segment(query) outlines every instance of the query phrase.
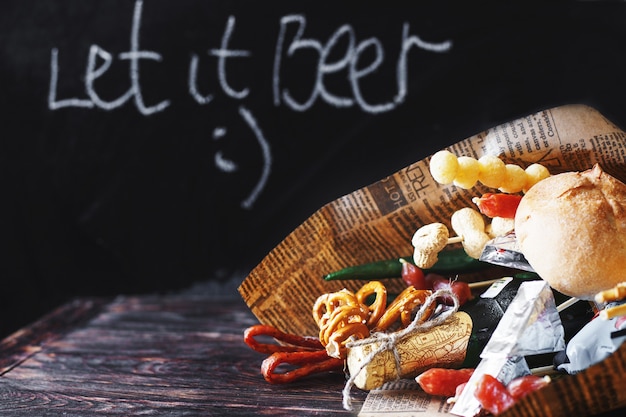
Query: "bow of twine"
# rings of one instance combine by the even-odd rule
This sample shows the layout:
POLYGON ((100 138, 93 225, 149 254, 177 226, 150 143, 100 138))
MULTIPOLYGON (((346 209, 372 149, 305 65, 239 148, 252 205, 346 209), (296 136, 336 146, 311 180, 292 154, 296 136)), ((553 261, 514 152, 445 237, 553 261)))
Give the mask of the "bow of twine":
POLYGON ((350 393, 356 378, 365 367, 379 354, 386 351, 392 351, 394 357, 396 369, 396 379, 400 379, 401 363, 401 358, 396 347, 399 342, 408 337, 418 333, 424 332, 445 322, 451 316, 458 311, 459 305, 459 301, 456 295, 449 289, 441 289, 432 293, 425 301, 418 311, 410 324, 403 329, 395 332, 387 333, 380 332, 372 333, 368 338, 352 341, 345 345, 349 348, 373 344, 378 344, 377 348, 372 350, 364 359, 360 365, 350 376, 347 381, 343 390, 343 408, 350 411, 353 410, 350 393), (444 296, 451 297, 454 303, 453 306, 445 310, 434 317, 424 321, 426 315, 429 308, 438 298, 444 296))

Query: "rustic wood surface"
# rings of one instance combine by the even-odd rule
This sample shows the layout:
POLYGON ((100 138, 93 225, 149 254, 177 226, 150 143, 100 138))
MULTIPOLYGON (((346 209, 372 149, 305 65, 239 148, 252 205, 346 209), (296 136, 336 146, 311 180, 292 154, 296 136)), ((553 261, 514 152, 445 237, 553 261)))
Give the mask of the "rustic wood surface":
MULTIPOLYGON (((207 298, 142 296, 104 300, 79 300, 62 307, 28 328, 11 336, 0 343, 0 416, 123 416, 146 415, 166 416, 253 415, 264 414, 276 416, 353 415, 343 409, 341 393, 345 380, 341 374, 325 374, 285 386, 267 384, 260 374, 260 365, 265 355, 254 352, 243 343, 243 329, 258 322, 241 300, 219 301, 207 298)), ((366 394, 355 389, 352 394, 357 411, 366 394)))
MULTIPOLYGON (((215 415, 332 416, 357 414, 343 410, 341 393, 345 380, 343 375, 324 374, 288 385, 270 385, 260 376, 260 364, 265 356, 253 351, 243 343, 243 330, 258 322, 241 300, 222 300, 190 296, 142 296, 108 299, 78 299, 59 308, 35 323, 0 342, 0 416, 82 416, 211 416, 215 415)), ((625 411, 626 346, 622 347, 614 357, 573 377, 566 377, 523 400, 505 415, 513 417, 623 416, 625 411)), ((359 410, 367 393, 352 389, 354 410, 359 410)))

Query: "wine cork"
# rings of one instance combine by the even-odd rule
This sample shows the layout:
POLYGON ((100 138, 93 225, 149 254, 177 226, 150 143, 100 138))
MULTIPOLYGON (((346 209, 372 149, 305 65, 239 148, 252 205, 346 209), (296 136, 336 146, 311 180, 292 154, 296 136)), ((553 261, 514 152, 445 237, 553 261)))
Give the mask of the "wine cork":
POLYGON ((371 354, 381 348, 383 342, 379 341, 351 347, 348 351, 347 364, 350 375, 354 375, 354 385, 363 390, 370 390, 380 387, 386 382, 402 378, 411 378, 432 367, 443 367, 452 368, 460 366, 465 359, 467 348, 472 330, 472 319, 466 312, 457 312, 445 322, 426 331, 413 333, 400 340, 394 345, 400 359, 400 365, 398 369, 393 350, 384 349, 373 356, 370 361, 366 362, 371 354))

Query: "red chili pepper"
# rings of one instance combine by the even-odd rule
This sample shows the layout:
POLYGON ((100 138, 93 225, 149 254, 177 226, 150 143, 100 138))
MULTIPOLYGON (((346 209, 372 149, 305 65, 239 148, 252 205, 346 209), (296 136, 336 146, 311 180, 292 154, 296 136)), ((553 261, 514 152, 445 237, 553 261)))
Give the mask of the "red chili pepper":
POLYGON ((485 374, 479 380, 474 395, 484 409, 495 415, 497 415, 503 412, 514 404, 515 400, 511 394, 507 390, 505 386, 501 382, 491 375, 485 374))
POLYGON ((487 193, 473 200, 483 214, 491 218, 495 217, 510 218, 514 218, 518 206, 522 197, 523 196, 517 194, 495 193, 487 193))

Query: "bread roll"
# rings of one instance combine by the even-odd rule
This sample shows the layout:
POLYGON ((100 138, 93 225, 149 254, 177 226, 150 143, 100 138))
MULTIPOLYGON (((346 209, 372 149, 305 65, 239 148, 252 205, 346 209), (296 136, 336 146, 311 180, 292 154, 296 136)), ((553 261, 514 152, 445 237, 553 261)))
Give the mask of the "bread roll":
POLYGON ((583 299, 593 299, 595 294, 626 280, 626 185, 605 172, 596 164, 592 169, 581 172, 568 172, 552 176, 541 181, 531 188, 521 200, 515 216, 515 231, 522 252, 535 271, 555 289, 567 295, 583 299))

